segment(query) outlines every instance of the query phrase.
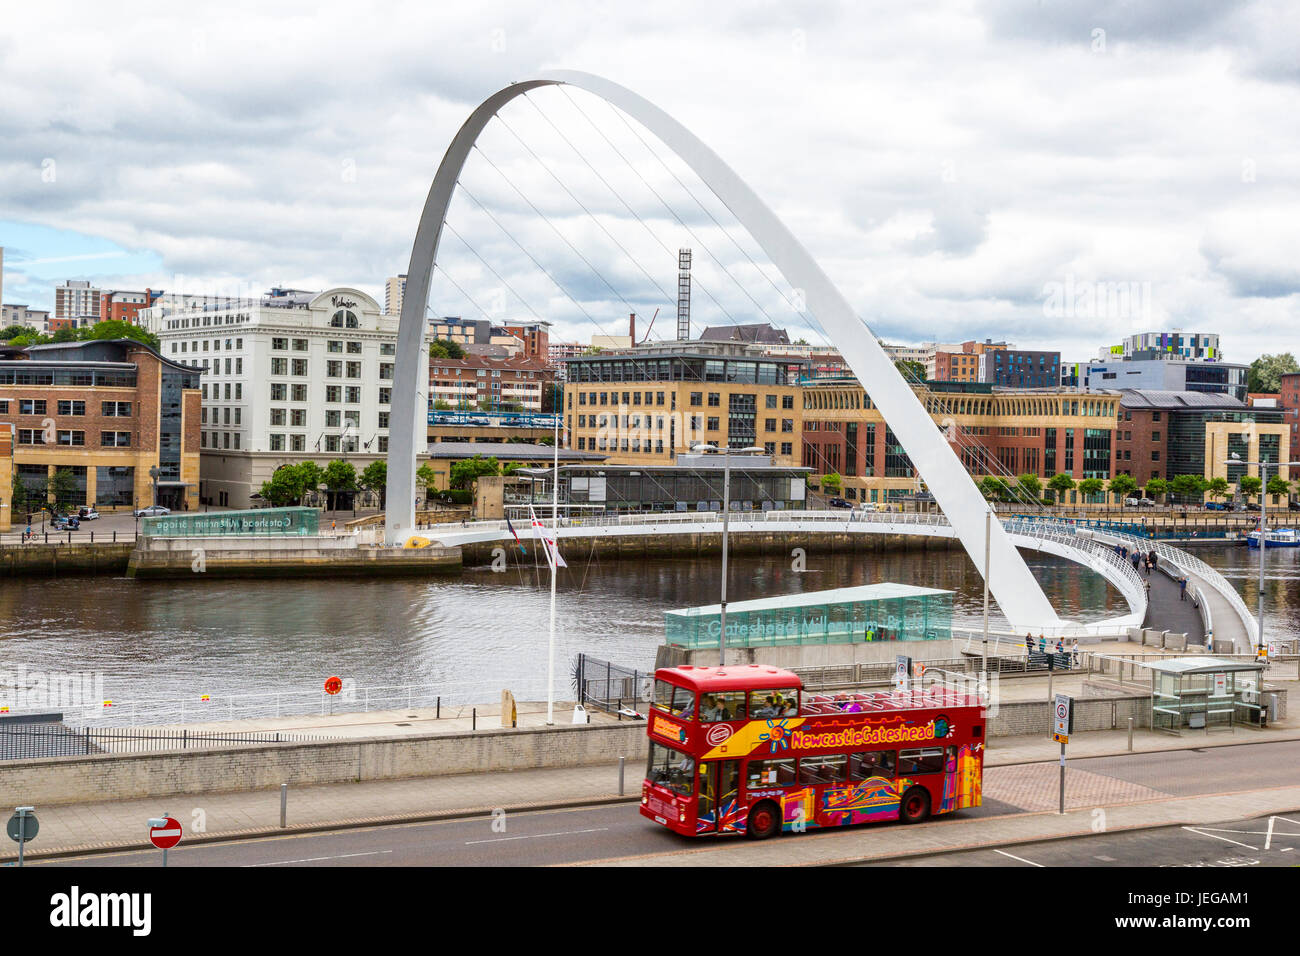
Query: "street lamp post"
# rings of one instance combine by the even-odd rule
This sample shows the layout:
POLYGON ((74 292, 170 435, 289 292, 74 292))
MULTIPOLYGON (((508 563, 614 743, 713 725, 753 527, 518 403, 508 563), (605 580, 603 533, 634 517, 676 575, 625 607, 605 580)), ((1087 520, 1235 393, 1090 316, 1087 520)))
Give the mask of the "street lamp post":
POLYGON ((1235 451, 1225 464, 1229 465, 1258 466, 1260 482, 1260 515, 1258 532, 1259 556, 1257 620, 1257 658, 1264 657, 1266 647, 1264 637, 1264 603, 1265 557, 1267 545, 1267 502, 1268 466, 1273 465, 1279 469, 1287 467, 1300 466, 1300 462, 1243 461, 1235 451))
POLYGON ((692 451, 718 453, 724 455, 724 483, 720 605, 719 666, 725 666, 728 553, 730 469, 730 455, 735 454, 749 454, 765 451, 763 447, 755 446, 718 448, 714 445, 701 444, 692 447, 692 451))

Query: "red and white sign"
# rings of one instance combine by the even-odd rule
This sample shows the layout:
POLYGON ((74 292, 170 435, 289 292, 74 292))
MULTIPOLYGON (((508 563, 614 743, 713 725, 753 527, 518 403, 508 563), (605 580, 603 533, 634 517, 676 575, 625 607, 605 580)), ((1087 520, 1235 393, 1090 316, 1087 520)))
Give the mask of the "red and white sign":
POLYGON ((175 820, 167 816, 164 826, 151 827, 149 835, 151 841, 155 847, 165 850, 173 848, 180 842, 182 835, 182 826, 175 820))

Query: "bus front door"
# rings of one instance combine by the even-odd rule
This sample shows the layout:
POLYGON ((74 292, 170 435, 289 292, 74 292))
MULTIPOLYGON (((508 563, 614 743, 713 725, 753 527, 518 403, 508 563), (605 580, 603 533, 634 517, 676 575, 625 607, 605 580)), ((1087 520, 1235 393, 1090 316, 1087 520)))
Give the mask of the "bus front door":
POLYGON ((698 799, 697 832, 727 832, 737 829, 735 825, 740 774, 740 762, 735 760, 720 761, 700 761, 698 776, 698 799))

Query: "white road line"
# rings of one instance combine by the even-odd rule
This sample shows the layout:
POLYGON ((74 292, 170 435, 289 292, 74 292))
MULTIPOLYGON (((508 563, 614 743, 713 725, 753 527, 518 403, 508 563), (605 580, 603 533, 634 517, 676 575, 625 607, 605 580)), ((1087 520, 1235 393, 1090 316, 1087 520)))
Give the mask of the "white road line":
POLYGON ((1044 865, 1015 856, 1004 851, 995 849, 994 852, 995 852, 1028 865, 1043 868, 1044 865))
POLYGON ((471 845, 518 840, 598 832, 605 831, 610 828, 602 827, 579 830, 516 836, 495 838, 486 840, 466 841, 464 845, 471 845))
MULTIPOLYGON (((1184 826, 1182 829, 1199 834, 1222 840, 1238 846, 1254 850, 1259 850, 1259 848, 1254 846, 1220 836, 1214 833, 1208 832, 1204 829, 1184 826)), ((1227 831, 1230 832, 1240 832, 1238 831, 1227 831)))
POLYGON ((374 851, 333 856, 325 856, 321 857, 253 864, 244 864, 242 868, 249 868, 292 864, 337 859, 341 859, 392 853, 392 849, 382 851, 374 851))

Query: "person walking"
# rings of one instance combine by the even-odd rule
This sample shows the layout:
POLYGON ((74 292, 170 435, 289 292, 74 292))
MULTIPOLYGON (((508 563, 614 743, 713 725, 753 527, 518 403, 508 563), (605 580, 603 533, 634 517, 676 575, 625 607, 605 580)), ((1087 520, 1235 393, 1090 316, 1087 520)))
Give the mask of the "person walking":
POLYGON ((1152 570, 1157 569, 1158 557, 1157 552, 1153 549, 1149 553, 1148 558, 1152 570))
POLYGON ((1040 633, 1038 640, 1038 650, 1040 654, 1046 654, 1046 640, 1044 635, 1040 633))
POLYGON ((1070 650, 1072 667, 1077 669, 1079 661, 1079 646, 1077 638, 1073 642, 1070 650))
POLYGON ((1025 645, 1027 659, 1032 655, 1033 647, 1033 639, 1031 633, 1027 632, 1025 638, 1025 645))
POLYGON ((1180 595, 1180 601, 1187 601, 1187 593, 1186 595, 1188 581, 1187 577, 1184 576, 1179 579, 1180 595))

